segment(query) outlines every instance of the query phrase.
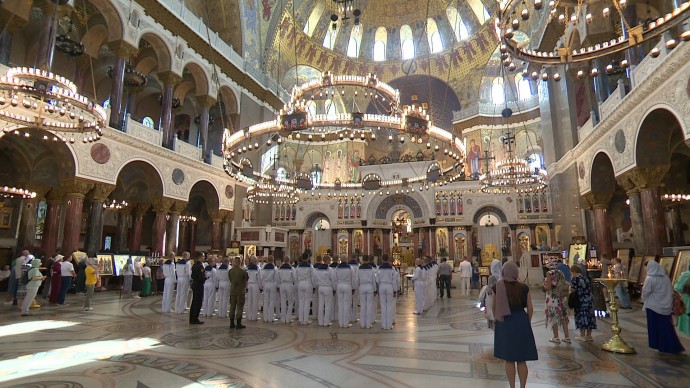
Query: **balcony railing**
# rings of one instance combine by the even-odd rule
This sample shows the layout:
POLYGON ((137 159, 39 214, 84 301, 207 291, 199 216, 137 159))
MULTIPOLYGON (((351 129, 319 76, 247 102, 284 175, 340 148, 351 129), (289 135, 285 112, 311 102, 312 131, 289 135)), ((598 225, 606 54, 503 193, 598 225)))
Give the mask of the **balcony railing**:
POLYGON ((125 121, 125 132, 132 136, 154 145, 157 146, 161 146, 162 144, 161 132, 155 129, 146 126, 139 122, 134 120, 128 115, 125 121))
POLYGON ((527 99, 514 102, 509 102, 506 104, 478 103, 462 109, 461 111, 453 111, 453 122, 461 121, 473 117, 477 116, 500 117, 502 111, 506 106, 514 111, 512 112, 516 114, 532 110, 538 108, 539 104, 539 95, 533 95, 527 99))
POLYGON ((174 151, 186 157, 199 161, 202 159, 202 149, 194 145, 187 143, 182 140, 175 138, 174 141, 174 151))

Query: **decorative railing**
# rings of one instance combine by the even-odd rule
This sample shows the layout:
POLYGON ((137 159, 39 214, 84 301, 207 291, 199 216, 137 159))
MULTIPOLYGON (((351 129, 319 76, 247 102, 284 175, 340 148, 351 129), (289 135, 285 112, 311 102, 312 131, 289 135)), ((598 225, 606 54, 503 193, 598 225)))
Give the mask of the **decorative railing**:
POLYGON ((154 145, 157 146, 162 146, 162 136, 161 132, 155 129, 146 126, 139 122, 134 120, 128 115, 125 121, 125 132, 132 136, 154 145))
POLYGON ((175 138, 174 141, 174 151, 184 156, 198 161, 202 159, 202 149, 194 145, 185 142, 179 139, 175 138))
POLYGON ((223 168, 223 164, 224 160, 223 157, 215 155, 211 155, 211 165, 218 168, 223 168))
POLYGON ((472 117, 479 116, 500 117, 502 111, 506 106, 512 110, 514 114, 530 111, 539 107, 539 95, 533 95, 527 99, 514 102, 509 102, 506 104, 478 103, 462 109, 462 110, 453 112, 453 122, 461 121, 472 117))

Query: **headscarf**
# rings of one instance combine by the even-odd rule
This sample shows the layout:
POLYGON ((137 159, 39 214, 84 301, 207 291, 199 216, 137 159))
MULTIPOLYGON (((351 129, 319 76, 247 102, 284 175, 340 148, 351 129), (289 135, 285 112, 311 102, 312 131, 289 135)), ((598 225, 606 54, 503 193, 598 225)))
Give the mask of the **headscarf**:
POLYGON ((502 276, 501 271, 502 273, 502 268, 501 261, 497 259, 495 259, 491 262, 490 267, 491 271, 491 275, 495 276, 497 280, 501 279, 502 276))
POLYGON ((42 263, 40 259, 38 259, 34 258, 31 262, 31 266, 34 268, 39 268, 41 264, 42 263))
POLYGON ((665 270, 661 266, 660 264, 655 261, 651 261, 647 262, 647 276, 654 277, 661 277, 666 276, 665 270))
POLYGON ((491 294, 494 286, 497 284, 498 280, 497 276, 491 275, 488 278, 488 282, 487 289, 489 294, 491 294))
POLYGON ((514 282, 518 281, 519 270, 516 263, 510 260, 503 265, 502 274, 502 278, 496 283, 496 295, 495 299, 496 307, 495 319, 498 321, 503 321, 504 317, 510 315, 511 312, 506 289, 505 282, 514 282))
POLYGON ((588 270, 587 272, 586 262, 584 258, 579 258, 577 263, 582 273, 582 277, 587 281, 585 282, 590 283, 591 281, 589 277, 588 270))

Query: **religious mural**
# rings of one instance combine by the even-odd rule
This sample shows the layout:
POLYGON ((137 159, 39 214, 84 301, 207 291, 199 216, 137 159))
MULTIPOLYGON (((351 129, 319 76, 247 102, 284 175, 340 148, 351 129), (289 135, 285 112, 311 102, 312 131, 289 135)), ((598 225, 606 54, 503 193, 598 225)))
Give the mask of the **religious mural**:
POLYGON ((291 142, 282 147, 279 164, 285 168, 290 176, 296 173, 308 173, 317 169, 320 170, 321 182, 333 182, 337 179, 344 183, 349 182, 358 182, 361 178, 359 169, 365 156, 366 143, 357 141, 337 142, 328 144, 312 145, 291 142))
POLYGON ((466 234, 463 232, 455 232, 453 239, 454 247, 454 256, 452 259, 457 262, 461 261, 465 257, 467 256, 467 249, 466 245, 467 241, 466 234))
POLYGON ((436 235, 437 241, 438 253, 442 256, 447 256, 449 251, 448 246, 448 232, 446 228, 437 228, 436 235))

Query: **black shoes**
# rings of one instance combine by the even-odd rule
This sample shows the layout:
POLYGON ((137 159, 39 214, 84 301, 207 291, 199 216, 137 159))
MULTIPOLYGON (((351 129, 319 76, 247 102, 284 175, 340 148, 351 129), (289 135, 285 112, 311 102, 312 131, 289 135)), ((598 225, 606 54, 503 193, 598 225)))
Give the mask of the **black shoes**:
POLYGON ((247 327, 243 325, 242 326, 241 321, 243 319, 239 318, 237 320, 236 328, 239 329, 243 329, 247 327))
POLYGON ((234 319, 231 319, 230 326, 231 330, 232 329, 236 328, 234 319))
POLYGON ((204 322, 202 321, 198 321, 198 320, 196 321, 191 321, 190 324, 204 324, 204 322))

